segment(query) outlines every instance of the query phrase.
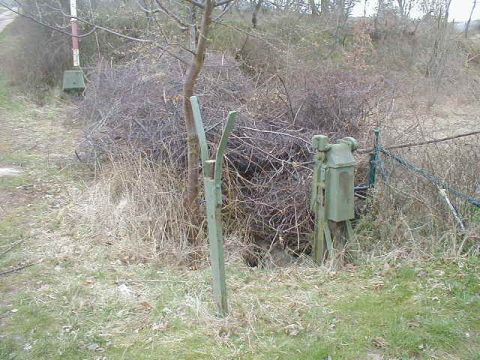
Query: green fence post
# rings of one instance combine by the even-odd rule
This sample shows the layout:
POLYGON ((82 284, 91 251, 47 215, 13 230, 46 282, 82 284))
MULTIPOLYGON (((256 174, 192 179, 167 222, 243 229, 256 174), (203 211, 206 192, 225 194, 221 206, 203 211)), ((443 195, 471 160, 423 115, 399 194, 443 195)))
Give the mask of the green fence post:
POLYGON ((214 161, 209 159, 208 147, 199 105, 198 98, 194 96, 190 98, 194 117, 195 125, 200 145, 206 204, 209 245, 210 258, 213 276, 213 284, 214 300, 216 304, 218 312, 221 316, 226 316, 228 312, 227 294, 225 272, 224 247, 223 233, 221 216, 222 200, 222 191, 221 187, 224 156, 228 139, 234 127, 237 113, 231 111, 228 116, 226 125, 223 131, 214 161))
POLYGON ((374 147, 373 152, 370 157, 370 161, 369 182, 369 188, 373 188, 375 186, 377 178, 377 167, 380 160, 380 153, 381 149, 380 140, 380 129, 376 128, 375 130, 374 128, 374 147))

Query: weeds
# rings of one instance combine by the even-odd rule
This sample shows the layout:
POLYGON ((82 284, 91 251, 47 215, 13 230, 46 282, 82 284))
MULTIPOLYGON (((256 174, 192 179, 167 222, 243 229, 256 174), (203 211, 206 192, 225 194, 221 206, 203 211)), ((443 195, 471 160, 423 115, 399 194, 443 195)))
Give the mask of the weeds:
POLYGON ((187 233, 189 225, 185 212, 179 201, 182 195, 182 185, 175 170, 166 165, 151 162, 137 155, 116 158, 101 168, 95 184, 79 196, 75 202, 80 205, 72 208, 72 220, 81 220, 79 230, 85 231, 86 225, 90 230, 87 235, 94 239, 101 239, 102 243, 111 247, 112 253, 126 262, 149 261, 153 260, 165 263, 185 263, 193 250, 187 246, 187 233))
MULTIPOLYGON (((383 176, 383 183, 371 193, 365 216, 360 220, 357 230, 359 245, 355 252, 357 256, 379 256, 383 254, 404 257, 419 257, 444 255, 455 257, 465 254, 478 255, 479 249, 477 242, 480 228, 473 205, 450 193, 447 193, 462 221, 462 225, 466 226, 466 231, 462 231, 435 185, 412 172, 403 168, 390 159, 386 159, 380 170, 383 176)), ((416 165, 455 187, 467 195, 478 197, 478 170, 477 152, 473 151, 476 135, 470 140, 439 144, 419 149, 412 160, 416 165), (472 159, 470 165, 466 167, 461 159, 472 159)), ((408 151, 404 151, 403 157, 409 156, 408 151)))

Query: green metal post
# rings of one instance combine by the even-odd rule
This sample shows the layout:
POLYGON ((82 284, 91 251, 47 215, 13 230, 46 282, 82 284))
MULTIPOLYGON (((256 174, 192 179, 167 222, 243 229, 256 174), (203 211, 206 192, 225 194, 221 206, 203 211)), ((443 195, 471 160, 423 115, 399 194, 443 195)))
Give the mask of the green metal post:
POLYGON ((195 125, 200 145, 206 204, 210 258, 213 276, 213 285, 214 299, 220 316, 226 316, 228 312, 227 294, 225 272, 224 247, 223 232, 221 216, 222 200, 222 192, 221 187, 224 156, 228 139, 234 127, 236 119, 236 112, 230 112, 228 116, 226 125, 223 131, 214 161, 209 159, 208 147, 199 105, 198 98, 194 96, 190 98, 195 121, 195 125))
POLYGON ((312 142, 316 152, 314 160, 314 169, 312 195, 310 205, 311 209, 315 214, 315 225, 313 243, 313 247, 314 261, 318 264, 323 264, 326 257, 326 249, 330 252, 333 251, 333 244, 327 218, 326 217, 326 196, 325 198, 326 186, 327 168, 325 163, 326 159, 326 152, 329 148, 327 136, 317 135, 313 137, 312 142))
POLYGON ((375 135, 374 144, 374 149, 372 154, 371 155, 370 160, 369 183, 369 188, 373 188, 375 186, 377 178, 377 168, 380 158, 381 145, 380 144, 380 129, 376 128, 375 130, 374 128, 374 137, 375 135))

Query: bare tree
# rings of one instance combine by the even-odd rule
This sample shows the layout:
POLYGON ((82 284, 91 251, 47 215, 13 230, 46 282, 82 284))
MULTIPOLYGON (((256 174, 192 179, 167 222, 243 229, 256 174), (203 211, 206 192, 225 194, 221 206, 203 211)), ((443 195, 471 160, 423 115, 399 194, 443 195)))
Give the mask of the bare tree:
POLYGON ((192 220, 197 224, 196 220, 199 215, 199 205, 197 199, 199 191, 199 168, 200 150, 198 137, 196 133, 194 119, 190 101, 190 97, 194 95, 195 86, 203 66, 207 45, 207 38, 212 18, 212 14, 215 6, 219 6, 212 0, 205 0, 203 4, 193 3, 193 5, 203 10, 203 15, 194 54, 187 71, 183 87, 183 101, 184 117, 187 133, 187 152, 188 156, 187 175, 187 188, 185 198, 186 208, 191 209, 192 220))
POLYGON ((311 11, 311 15, 314 16, 318 16, 320 13, 317 6, 315 2, 315 0, 309 0, 309 4, 311 11))
POLYGON ((432 48, 432 51, 426 67, 426 76, 434 78, 436 83, 439 83, 445 69, 445 58, 447 53, 448 37, 447 39, 448 31, 448 22, 449 12, 452 0, 444 0, 436 4, 436 8, 431 8, 429 12, 436 15, 436 24, 437 30, 435 33, 435 37, 432 48))
POLYGON ((334 12, 336 24, 335 33, 334 35, 337 43, 344 43, 345 37, 344 31, 347 24, 349 18, 353 10, 353 8, 358 1, 359 0, 333 0, 331 6, 334 12))
MULTIPOLYGON (((190 48, 191 58, 188 62, 187 69, 183 85, 183 103, 184 119, 187 135, 187 168, 186 191, 184 198, 185 208, 189 209, 192 222, 196 225, 200 225, 200 211, 198 198, 200 183, 199 170, 199 165, 200 151, 198 138, 196 133, 194 119, 190 101, 190 97, 194 95, 195 87, 203 66, 207 49, 208 35, 212 21, 213 12, 216 7, 225 6, 222 15, 228 10, 228 5, 234 0, 203 0, 203 2, 195 0, 184 0, 190 5, 189 10, 188 19, 184 19, 177 14, 160 0, 154 0, 159 8, 148 10, 153 13, 161 12, 169 17, 179 26, 184 29, 190 29, 190 48), (196 22, 198 13, 201 13, 200 27, 197 31, 197 26, 196 22)), ((194 235, 192 239, 197 238, 194 235)))
POLYGON ((397 2, 399 10, 400 15, 402 19, 407 19, 405 18, 411 17, 410 16, 412 10, 415 6, 418 1, 416 0, 397 0, 397 2))
POLYGON ((331 5, 331 1, 329 0, 321 0, 321 13, 324 15, 328 14, 330 10, 331 5))

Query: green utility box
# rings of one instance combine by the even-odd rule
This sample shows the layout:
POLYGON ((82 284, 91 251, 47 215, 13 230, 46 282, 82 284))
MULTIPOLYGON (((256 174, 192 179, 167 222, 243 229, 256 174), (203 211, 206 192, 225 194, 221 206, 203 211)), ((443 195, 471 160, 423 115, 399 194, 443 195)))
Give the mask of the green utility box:
POLYGON ((63 90, 69 92, 80 92, 84 90, 85 88, 85 83, 84 74, 82 70, 81 69, 77 69, 75 70, 67 70, 64 72, 63 83, 63 90))
POLYGON ((312 145, 315 150, 314 159, 313 183, 310 207, 315 213, 315 227, 313 237, 313 256, 316 263, 323 265, 328 256, 332 261, 342 260, 336 254, 337 249, 342 250, 346 242, 353 238, 353 230, 350 220, 354 218, 354 172, 355 160, 352 153, 359 145, 355 139, 348 137, 340 140, 335 144, 329 144, 328 136, 320 135, 315 135, 312 140, 312 145), (331 225, 334 232, 330 229, 331 225))
POLYGON ((354 172, 355 160, 353 156, 353 152, 358 146, 357 140, 350 138, 344 138, 336 144, 330 144, 326 156, 327 171, 326 178, 326 215, 328 220, 337 222, 346 221, 354 218, 354 172))

